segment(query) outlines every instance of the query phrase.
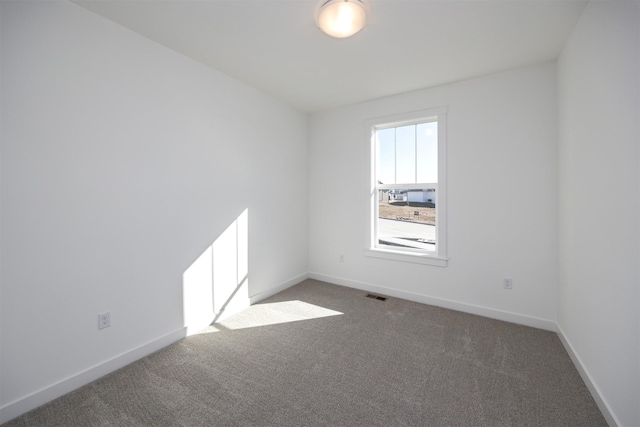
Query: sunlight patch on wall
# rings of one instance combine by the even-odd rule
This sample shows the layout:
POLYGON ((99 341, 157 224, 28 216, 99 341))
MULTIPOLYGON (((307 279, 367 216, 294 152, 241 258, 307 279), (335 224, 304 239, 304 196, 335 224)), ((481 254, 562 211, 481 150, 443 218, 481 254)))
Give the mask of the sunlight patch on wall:
POLYGON ((183 274, 184 325, 188 336, 227 316, 249 307, 248 278, 249 265, 248 260, 248 210, 244 210, 226 229, 193 263, 183 274))
POLYGON ((212 248, 210 245, 183 274, 183 296, 184 324, 187 329, 187 336, 191 328, 198 328, 198 325, 203 326, 210 324, 213 320, 215 316, 213 308, 213 267, 212 248))
POLYGON ((214 311, 217 316, 217 320, 226 312, 234 312, 249 306, 248 301, 248 212, 246 209, 218 238, 212 245, 213 269, 213 291, 214 311), (246 301, 239 297, 244 295, 246 301))

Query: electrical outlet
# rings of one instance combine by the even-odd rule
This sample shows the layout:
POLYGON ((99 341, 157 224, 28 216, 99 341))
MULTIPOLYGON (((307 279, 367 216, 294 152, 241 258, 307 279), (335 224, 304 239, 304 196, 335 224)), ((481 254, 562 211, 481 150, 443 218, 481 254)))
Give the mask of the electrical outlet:
POLYGON ((340 254, 342 255, 339 255, 339 261, 340 263, 344 263, 344 254, 340 254))
POLYGON ((506 277, 505 277, 503 281, 503 288, 506 289, 511 290, 512 288, 512 278, 506 277))
POLYGON ((110 327, 111 323, 110 312, 106 312, 98 314, 98 329, 103 329, 109 327, 110 327))

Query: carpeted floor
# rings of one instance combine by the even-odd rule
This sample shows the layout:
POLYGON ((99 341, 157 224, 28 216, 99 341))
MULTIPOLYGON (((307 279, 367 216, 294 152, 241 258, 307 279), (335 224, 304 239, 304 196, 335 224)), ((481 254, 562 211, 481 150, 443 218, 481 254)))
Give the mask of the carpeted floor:
POLYGON ((307 280, 204 331, 181 341, 6 424, 6 426, 436 426, 607 426, 605 421, 557 337, 554 333, 397 299, 378 300, 365 297, 364 292, 312 280, 307 280))

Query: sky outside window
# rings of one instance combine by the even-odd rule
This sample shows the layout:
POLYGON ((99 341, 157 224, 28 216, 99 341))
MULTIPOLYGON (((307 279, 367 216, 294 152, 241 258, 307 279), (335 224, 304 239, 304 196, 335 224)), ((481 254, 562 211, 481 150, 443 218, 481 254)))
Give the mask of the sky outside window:
POLYGON ((383 184, 437 183, 437 161, 438 157, 437 148, 437 122, 430 122, 414 125, 404 126, 376 131, 377 151, 377 178, 383 184))

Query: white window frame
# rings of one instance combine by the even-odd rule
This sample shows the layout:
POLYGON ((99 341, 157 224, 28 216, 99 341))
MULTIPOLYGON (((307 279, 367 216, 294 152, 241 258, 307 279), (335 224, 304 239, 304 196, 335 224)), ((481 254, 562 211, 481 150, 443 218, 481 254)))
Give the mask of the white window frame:
MULTIPOLYGON (((365 255, 384 259, 446 267, 448 262, 447 253, 447 199, 446 122, 447 107, 442 107, 367 120, 365 124, 368 166, 368 188, 367 237, 365 255), (435 251, 430 251, 407 248, 398 248, 379 244, 377 230, 378 208, 378 188, 376 172, 376 147, 375 132, 379 130, 433 121, 437 121, 438 125, 438 183, 428 184, 427 188, 436 188, 436 246, 435 251)), ((423 188, 425 184, 397 184, 396 188, 423 188)))

